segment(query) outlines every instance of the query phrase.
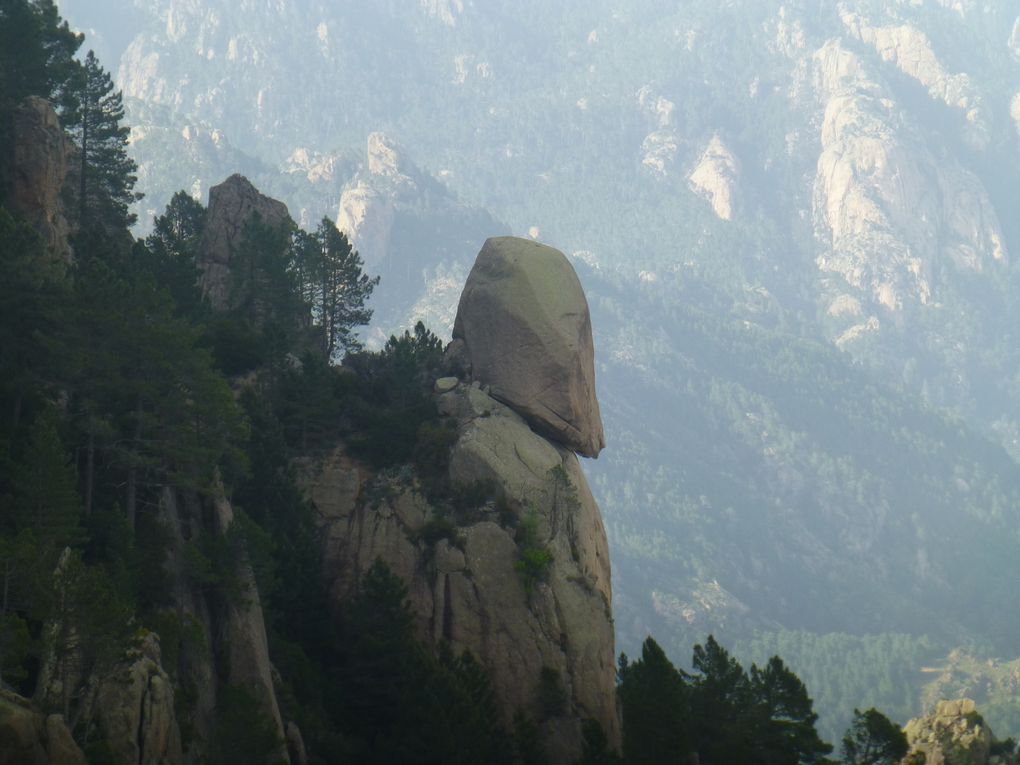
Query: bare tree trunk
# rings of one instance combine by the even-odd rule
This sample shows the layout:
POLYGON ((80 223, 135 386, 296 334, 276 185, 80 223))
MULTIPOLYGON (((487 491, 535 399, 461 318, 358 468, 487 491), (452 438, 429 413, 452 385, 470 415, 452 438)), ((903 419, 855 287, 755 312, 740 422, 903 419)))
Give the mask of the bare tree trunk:
POLYGON ((84 507, 85 516, 90 518, 92 510, 94 486, 95 437, 94 430, 94 425, 90 417, 87 450, 84 507))
POLYGON ((78 223, 79 227, 84 226, 84 222, 86 210, 86 202, 87 186, 86 177, 88 142, 88 115, 87 110, 82 113, 82 127, 79 170, 80 174, 79 183, 79 218, 78 223))
MULTIPOLYGON (((126 508, 129 527, 133 533, 136 526, 137 496, 137 475, 138 469, 137 464, 132 464, 128 472, 126 492, 126 508)), ((134 437, 136 449, 140 447, 142 424, 142 403, 140 397, 136 407, 136 419, 134 437)))
POLYGON ((20 418, 23 404, 23 395, 19 392, 15 397, 12 416, 12 430, 16 430, 20 422, 20 418))

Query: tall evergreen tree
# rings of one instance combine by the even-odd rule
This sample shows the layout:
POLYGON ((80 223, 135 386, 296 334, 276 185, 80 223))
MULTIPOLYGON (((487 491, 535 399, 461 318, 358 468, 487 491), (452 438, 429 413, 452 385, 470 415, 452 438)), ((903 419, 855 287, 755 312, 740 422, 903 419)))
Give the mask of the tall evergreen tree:
POLYGON ((163 215, 155 219, 153 231, 145 240, 149 266, 158 284, 162 285, 170 292, 179 313, 196 319, 200 317, 203 302, 198 282, 200 272, 196 260, 198 244, 205 225, 206 209, 184 191, 178 191, 172 198, 163 215))
POLYGON ((141 196, 133 193, 137 168, 127 151, 129 129, 121 124, 124 116, 121 92, 115 91, 110 76, 100 64, 91 49, 86 56, 77 101, 67 120, 78 145, 78 190, 77 209, 80 227, 93 235, 107 236, 114 235, 134 224, 136 217, 128 207, 141 196))
POLYGON ((649 636, 642 646, 642 658, 632 663, 621 654, 618 673, 619 685, 618 694, 621 704, 624 730, 623 753, 625 761, 634 765, 685 765, 689 762, 692 743, 688 727, 690 722, 690 690, 682 673, 674 667, 658 644, 649 636))
POLYGON ((310 270, 318 282, 315 299, 315 313, 322 329, 322 351, 324 356, 331 359, 339 351, 347 352, 359 350, 361 345, 353 333, 355 327, 367 324, 371 319, 373 311, 364 305, 379 282, 379 276, 372 278, 364 274, 362 260, 347 238, 328 217, 324 217, 315 234, 319 257, 317 264, 310 270))
POLYGON ((167 292, 156 286, 151 275, 143 270, 122 276, 97 258, 80 264, 75 285, 77 293, 73 350, 75 406, 100 428, 87 436, 109 434, 109 439, 97 446, 117 472, 124 488, 123 505, 133 529, 141 490, 148 485, 169 484, 201 490, 210 488, 213 470, 225 458, 232 461, 240 426, 239 414, 228 385, 215 370, 210 353, 198 345, 199 331, 185 319, 174 315, 174 305, 167 292))
POLYGON ((855 709, 852 724, 842 739, 841 748, 843 762, 847 765, 895 765, 907 754, 909 747, 905 734, 899 727, 883 714, 873 707, 863 712, 855 709))
POLYGON ((231 258, 231 307, 251 328, 262 328, 269 324, 275 324, 288 330, 303 321, 308 307, 302 302, 293 267, 295 254, 292 245, 292 229, 286 225, 275 226, 265 222, 256 212, 245 222, 239 247, 231 258))
POLYGON ((80 546, 85 540, 80 522, 81 502, 77 490, 77 476, 72 462, 64 447, 57 429, 57 415, 52 409, 45 409, 33 424, 26 450, 17 467, 13 483, 16 515, 19 528, 31 530, 44 551, 57 554, 66 546, 80 546))
POLYGON ((750 702, 760 720, 755 733, 757 754, 754 761, 769 765, 825 765, 832 762, 826 757, 834 748, 820 739, 815 728, 818 716, 813 710, 813 703, 802 681, 787 668, 780 657, 774 655, 763 669, 752 664, 750 675, 750 702))
POLYGON ((0 405, 0 437, 10 437, 19 426, 27 401, 39 395, 46 382, 51 381, 62 360, 54 344, 62 326, 69 290, 64 265, 47 257, 43 243, 31 225, 16 220, 5 209, 0 208, 0 297, 0 405))
POLYGON ((710 634, 704 645, 695 645, 693 652, 693 666, 697 674, 694 680, 692 707, 698 711, 694 724, 696 748, 704 765, 721 765, 732 762, 749 762, 754 743, 753 719, 748 676, 741 666, 710 634))

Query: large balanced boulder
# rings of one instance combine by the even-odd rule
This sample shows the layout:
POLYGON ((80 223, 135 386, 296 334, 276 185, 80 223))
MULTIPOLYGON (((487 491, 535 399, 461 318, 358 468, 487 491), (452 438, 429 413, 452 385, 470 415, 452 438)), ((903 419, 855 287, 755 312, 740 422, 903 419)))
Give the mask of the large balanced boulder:
POLYGON ((512 237, 488 238, 478 255, 459 302, 453 337, 462 341, 473 379, 487 387, 491 396, 513 408, 536 431, 582 455, 595 458, 604 446, 603 428, 595 391, 593 343, 588 305, 576 273, 566 257, 556 249, 531 241, 512 237))

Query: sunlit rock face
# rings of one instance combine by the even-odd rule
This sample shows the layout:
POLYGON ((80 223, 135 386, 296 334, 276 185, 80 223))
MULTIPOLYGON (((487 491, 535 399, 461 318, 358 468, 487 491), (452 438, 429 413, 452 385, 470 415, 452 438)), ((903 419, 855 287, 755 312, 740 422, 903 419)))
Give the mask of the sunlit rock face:
POLYGON ((1005 761, 998 758, 990 759, 990 750, 994 737, 991 730, 979 715, 974 700, 963 699, 940 701, 929 714, 909 721, 904 729, 910 748, 904 762, 912 762, 911 757, 920 753, 924 754, 923 762, 947 765, 988 765, 1005 761))
POLYGON ((692 190, 709 200, 717 217, 723 220, 732 220, 737 206, 737 188, 740 171, 740 163, 734 154, 723 142, 717 134, 711 140, 702 155, 697 165, 688 178, 692 190))
POLYGON ((513 237, 489 238, 479 254, 461 296, 453 337, 464 341, 473 379, 488 387, 493 397, 511 406, 538 431, 585 456, 596 457, 604 445, 603 428, 595 391, 594 356, 589 308, 573 267, 562 253, 539 243, 513 237))
POLYGON ((873 25, 862 15, 844 11, 840 16, 849 33, 866 44, 872 45, 884 61, 892 63, 927 89, 931 97, 941 101, 951 108, 962 110, 966 116, 964 139, 974 148, 980 150, 986 148, 990 139, 990 130, 982 101, 969 75, 965 73, 950 73, 935 54, 928 36, 910 24, 886 25, 873 25))
POLYGON ((862 60, 835 40, 829 42, 814 55, 816 85, 824 107, 814 192, 815 232, 827 248, 817 257, 817 266, 824 272, 840 276, 846 285, 859 292, 873 308, 895 312, 907 305, 930 302, 937 263, 944 260, 963 270, 977 272, 1007 256, 997 215, 979 178, 952 159, 935 157, 901 109, 879 82, 872 78, 862 60))

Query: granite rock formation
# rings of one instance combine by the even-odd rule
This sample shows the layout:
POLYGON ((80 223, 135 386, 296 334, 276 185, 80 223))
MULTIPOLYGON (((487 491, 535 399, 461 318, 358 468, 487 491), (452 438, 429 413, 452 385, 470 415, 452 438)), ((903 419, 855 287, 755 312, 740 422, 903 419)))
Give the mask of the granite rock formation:
POLYGON ((61 126, 57 115, 49 101, 31 95, 14 110, 13 123, 12 170, 10 200, 13 208, 35 226, 50 252, 68 262, 71 258, 71 249, 67 239, 71 229, 61 194, 70 168, 73 146, 61 126))
POLYGON ((73 739, 61 716, 56 714, 46 715, 34 709, 27 700, 5 690, 0 690, 0 765, 87 765, 86 758, 73 739))
POLYGON ((1016 760, 1014 756, 992 753, 992 745, 995 739, 991 730, 977 711, 975 703, 972 699, 963 699, 940 701, 929 714, 909 721, 904 730, 911 748, 903 762, 909 765, 919 760, 918 754, 923 754, 926 765, 1013 765, 1016 760))
POLYGON ((350 457, 342 445, 324 457, 304 460, 298 465, 299 481, 321 514, 325 549, 324 570, 332 603, 338 607, 356 594, 360 577, 380 558, 407 584, 420 639, 472 652, 487 670, 509 723, 515 710, 523 710, 537 722, 551 762, 573 762, 581 753, 581 723, 586 719, 598 720, 613 746, 619 746, 620 730, 615 701, 615 661, 609 553, 601 515, 589 489, 574 450, 596 453, 602 447, 602 429, 594 393, 590 325, 582 291, 566 259, 553 249, 515 239, 488 240, 465 290, 457 322, 459 336, 448 353, 459 347, 472 372, 437 380, 434 395, 440 414, 456 423, 457 437, 449 456, 449 477, 453 486, 485 486, 490 500, 458 524, 455 535, 428 544, 425 533, 439 517, 409 470, 376 474, 350 457), (563 688, 564 707, 554 715, 542 707, 540 686, 552 678, 563 688), (530 569, 521 562, 527 551, 541 551, 545 563, 530 569), (516 368, 529 373, 516 380, 500 373, 516 368), (555 409, 571 416, 542 419, 538 416, 555 409))
POLYGON ((203 294, 207 296, 213 308, 223 310, 229 307, 230 279, 230 264, 233 256, 243 239, 245 226, 256 214, 264 225, 284 226, 290 218, 286 205, 262 194, 243 176, 236 174, 210 189, 207 220, 199 247, 197 259, 202 272, 200 282, 203 294))
POLYGON ((509 405, 537 431, 585 456, 596 457, 605 444, 594 380, 594 360, 589 309, 578 278, 565 255, 550 247, 514 236, 487 239, 469 275, 459 303, 453 338, 463 340, 473 379, 486 386, 492 397, 509 405))
POLYGON ((183 762, 182 742, 174 705, 174 691, 171 679, 161 666, 161 654, 158 636, 151 633, 144 638, 136 655, 102 684, 98 693, 95 714, 110 752, 111 761, 119 765, 177 765, 183 762))

